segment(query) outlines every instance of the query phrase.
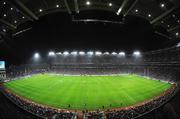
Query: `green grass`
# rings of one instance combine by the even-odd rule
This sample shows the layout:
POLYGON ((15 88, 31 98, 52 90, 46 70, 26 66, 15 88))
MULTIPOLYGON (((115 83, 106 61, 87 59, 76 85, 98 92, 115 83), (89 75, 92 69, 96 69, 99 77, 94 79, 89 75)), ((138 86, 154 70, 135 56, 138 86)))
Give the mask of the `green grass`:
POLYGON ((89 110, 102 109, 102 105, 107 109, 111 108, 122 107, 136 104, 152 98, 159 95, 164 91, 171 87, 171 84, 166 83, 155 80, 148 80, 147 78, 134 75, 129 75, 103 76, 66 76, 51 74, 37 74, 39 75, 34 75, 30 77, 23 78, 19 80, 11 81, 3 84, 4 86, 21 96, 38 103, 64 109, 76 109, 80 110, 89 109, 89 110), (67 106, 70 105, 70 107, 67 106))

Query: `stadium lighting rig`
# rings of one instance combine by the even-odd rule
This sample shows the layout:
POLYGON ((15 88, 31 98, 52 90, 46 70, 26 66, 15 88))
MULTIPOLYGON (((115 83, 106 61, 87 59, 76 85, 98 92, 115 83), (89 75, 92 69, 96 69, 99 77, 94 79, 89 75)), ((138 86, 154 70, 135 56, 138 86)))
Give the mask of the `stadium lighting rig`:
POLYGON ((111 7, 112 7, 112 3, 109 3, 108 6, 111 7))
POLYGON ((34 56, 35 59, 39 59, 40 56, 39 53, 35 53, 34 56))
POLYGON ((93 55, 95 53, 91 51, 90 51, 86 53, 88 54, 86 55, 93 55))
POLYGON ((117 53, 115 52, 110 53, 113 55, 117 55, 117 53))
POLYGON ((138 13, 138 9, 136 9, 135 12, 138 13))
POLYGON ((91 5, 91 2, 90 1, 86 1, 86 5, 89 5, 87 6, 91 5))
POLYGON ((59 8, 59 5, 57 3, 56 8, 59 8))
POLYGON ((44 10, 40 9, 39 8, 39 12, 42 12, 44 10))
POLYGON ((79 55, 85 55, 85 52, 81 51, 80 50, 79 55))
POLYGON ((55 56, 55 52, 51 51, 48 53, 48 56, 55 56))
POLYGON ((122 8, 120 8, 116 14, 119 15, 122 10, 122 8))
POLYGON ((61 52, 57 52, 56 55, 62 55, 62 53, 61 52))
POLYGON ((104 52, 104 55, 109 55, 109 52, 104 52))
POLYGON ((64 55, 66 56, 70 54, 69 53, 68 51, 64 51, 63 54, 64 55))
POLYGON ((125 52, 119 52, 119 56, 125 56, 126 55, 125 52))
POLYGON ((160 5, 161 8, 164 8, 165 6, 164 2, 163 4, 162 2, 160 5))
POLYGON ((140 55, 141 57, 141 53, 138 51, 134 51, 133 56, 139 57, 140 55))
POLYGON ((72 53, 70 54, 75 56, 79 53, 77 51, 73 51, 74 52, 70 52, 72 53))
POLYGON ((95 55, 98 56, 102 55, 102 52, 98 51, 97 52, 96 50, 95 55))
POLYGON ((6 29, 2 29, 3 32, 6 32, 6 29))
POLYGON ((179 36, 179 32, 176 32, 176 36, 179 36))

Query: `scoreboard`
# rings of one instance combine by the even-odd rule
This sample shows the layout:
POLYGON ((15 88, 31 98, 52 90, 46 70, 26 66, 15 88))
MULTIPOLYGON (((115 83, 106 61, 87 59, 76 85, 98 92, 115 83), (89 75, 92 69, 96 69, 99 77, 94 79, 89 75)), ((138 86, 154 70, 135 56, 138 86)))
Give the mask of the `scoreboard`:
POLYGON ((5 63, 5 61, 0 61, 0 82, 4 80, 5 80, 6 76, 5 63))
POLYGON ((0 70, 5 70, 5 61, 0 61, 0 70))

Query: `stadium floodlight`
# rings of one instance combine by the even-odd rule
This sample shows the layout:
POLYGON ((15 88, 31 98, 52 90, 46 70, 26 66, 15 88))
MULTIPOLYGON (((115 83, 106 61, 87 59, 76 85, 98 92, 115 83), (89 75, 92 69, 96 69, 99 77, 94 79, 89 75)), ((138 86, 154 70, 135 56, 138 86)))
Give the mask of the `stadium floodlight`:
POLYGON ((119 15, 121 13, 122 9, 121 7, 116 14, 119 15))
POLYGON ((137 9, 135 10, 136 14, 139 10, 137 9))
POLYGON ((6 29, 2 29, 4 33, 5 31, 6 33, 6 29))
POLYGON ((176 47, 180 47, 180 41, 176 46, 176 47))
POLYGON ((59 5, 57 3, 56 7, 59 8, 59 5))
POLYGON ((96 50, 95 55, 100 56, 98 55, 102 55, 102 52, 98 51, 97 52, 96 50))
POLYGON ((55 56, 55 53, 52 51, 51 51, 47 54, 50 56, 55 56))
POLYGON ((121 56, 125 56, 125 52, 119 52, 120 57, 121 56))
POLYGON ((89 5, 87 6, 91 5, 91 2, 90 1, 86 1, 86 5, 89 5))
POLYGON ((40 56, 39 53, 35 53, 34 56, 35 59, 39 59, 40 56))
POLYGON ((109 52, 104 52, 104 55, 109 55, 109 52))
POLYGON ((80 50, 79 55, 85 55, 85 52, 81 51, 80 50))
POLYGON ((134 51, 133 55, 137 57, 141 55, 142 54, 138 51, 134 51))
POLYGON ((39 12, 42 12, 44 10, 40 9, 39 8, 39 12))
POLYGON ((73 51, 74 52, 70 52, 72 53, 70 54, 75 56, 79 53, 77 51, 73 51))
POLYGON ((91 51, 90 51, 86 53, 88 54, 86 55, 93 55, 95 53, 91 51))
POLYGON ((179 36, 179 32, 176 32, 176 36, 179 36))
POLYGON ((110 53, 113 55, 117 55, 117 53, 115 52, 110 53))
POLYGON ((66 56, 70 54, 69 53, 68 51, 64 51, 63 54, 64 55, 66 56))
POLYGON ((160 4, 161 8, 164 8, 166 6, 164 5, 166 4, 162 3, 160 4))
POLYGON ((62 55, 62 53, 61 52, 57 52, 56 55, 62 55))
POLYGON ((108 6, 111 7, 112 5, 112 3, 109 3, 108 6))

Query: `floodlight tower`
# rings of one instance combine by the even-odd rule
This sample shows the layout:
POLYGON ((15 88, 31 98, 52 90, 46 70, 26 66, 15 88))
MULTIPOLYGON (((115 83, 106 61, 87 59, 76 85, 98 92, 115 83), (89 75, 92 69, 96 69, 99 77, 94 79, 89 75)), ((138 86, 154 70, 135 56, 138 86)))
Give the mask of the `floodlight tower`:
POLYGON ((89 51, 88 53, 87 51, 87 55, 91 56, 95 53, 93 51, 89 51))
POLYGON ((97 52, 96 50, 95 55, 98 56, 102 55, 102 52, 98 51, 97 52))
POLYGON ((34 55, 34 59, 39 59, 40 56, 39 53, 35 53, 34 55))
POLYGON ((110 53, 113 55, 117 55, 117 53, 115 52, 110 53))
POLYGON ((138 51, 134 51, 133 56, 138 57, 142 56, 140 55, 142 54, 138 51))
POLYGON ((53 57, 51 56, 55 56, 55 52, 51 51, 48 53, 48 56, 53 57))
POLYGON ((56 55, 62 55, 62 53, 61 52, 57 52, 56 55))
POLYGON ((88 6, 92 4, 91 3, 90 1, 86 1, 86 5, 88 6))
POLYGON ((36 63, 40 61, 40 55, 37 51, 36 54, 35 52, 32 58, 34 64, 35 63, 36 63))
POLYGON ((64 56, 68 56, 69 54, 69 52, 68 51, 64 51, 63 54, 64 56))
POLYGON ((107 52, 104 52, 104 55, 109 55, 111 53, 107 52))
POLYGON ((77 56, 78 52, 77 51, 73 51, 72 53, 71 51, 71 55, 76 56, 77 56))
POLYGON ((80 51, 79 54, 80 55, 82 56, 86 54, 85 53, 84 51, 80 51))
POLYGON ((119 56, 125 56, 126 55, 125 52, 119 52, 119 56))

